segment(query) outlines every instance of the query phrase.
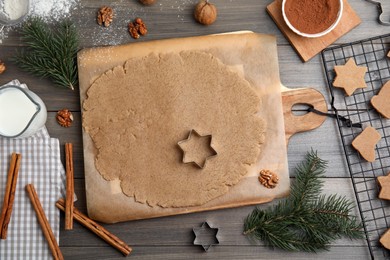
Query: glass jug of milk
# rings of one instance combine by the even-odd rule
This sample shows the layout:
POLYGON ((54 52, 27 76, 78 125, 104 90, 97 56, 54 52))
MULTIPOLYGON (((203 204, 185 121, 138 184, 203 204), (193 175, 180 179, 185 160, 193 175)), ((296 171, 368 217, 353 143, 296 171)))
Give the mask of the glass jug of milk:
POLYGON ((29 90, 15 85, 7 85, 0 88, 0 136, 10 138, 23 138, 32 135, 45 125, 47 114, 46 108, 43 102, 36 94, 29 90))

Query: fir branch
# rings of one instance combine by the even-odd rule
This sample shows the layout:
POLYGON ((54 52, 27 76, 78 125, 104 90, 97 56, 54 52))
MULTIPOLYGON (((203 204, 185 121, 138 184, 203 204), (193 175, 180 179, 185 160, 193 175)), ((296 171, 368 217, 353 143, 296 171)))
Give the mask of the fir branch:
POLYGON ((290 197, 280 202, 273 207, 266 210, 255 208, 252 213, 247 216, 244 223, 244 234, 255 240, 259 240, 263 241, 270 246, 280 248, 291 251, 300 251, 315 252, 319 250, 326 250, 331 242, 343 236, 354 239, 363 237, 362 224, 356 217, 351 215, 351 211, 353 207, 352 203, 345 198, 336 195, 326 196, 320 194, 324 183, 319 179, 324 176, 326 162, 322 160, 318 157, 316 152, 311 151, 307 156, 305 161, 296 167, 296 180, 292 183, 290 197))
POLYGON ((14 59, 15 63, 22 69, 34 75, 41 77, 48 78, 53 81, 56 85, 69 88, 73 90, 78 82, 76 59, 78 48, 78 39, 75 27, 70 21, 63 21, 53 26, 55 30, 50 30, 48 25, 40 18, 34 17, 25 22, 22 28, 22 37, 28 49, 16 55, 14 59))

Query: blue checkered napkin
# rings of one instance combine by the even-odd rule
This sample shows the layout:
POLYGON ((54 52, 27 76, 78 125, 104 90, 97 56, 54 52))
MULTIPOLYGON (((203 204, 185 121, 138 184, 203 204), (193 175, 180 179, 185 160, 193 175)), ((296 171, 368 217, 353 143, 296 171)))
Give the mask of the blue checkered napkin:
POLYGON ((17 139, 12 139, 0 138, 0 208, 1 208, 4 196, 10 159, 13 152, 19 153, 22 155, 13 209, 8 229, 6 240, 0 240, 0 259, 22 260, 37 259, 41 260, 52 259, 51 252, 40 227, 30 201, 25 190, 25 185, 30 183, 34 184, 46 215, 52 228, 57 241, 59 241, 60 214, 58 209, 55 206, 55 202, 61 197, 65 197, 65 171, 60 158, 60 147, 59 140, 50 137, 45 127, 29 138, 17 139))

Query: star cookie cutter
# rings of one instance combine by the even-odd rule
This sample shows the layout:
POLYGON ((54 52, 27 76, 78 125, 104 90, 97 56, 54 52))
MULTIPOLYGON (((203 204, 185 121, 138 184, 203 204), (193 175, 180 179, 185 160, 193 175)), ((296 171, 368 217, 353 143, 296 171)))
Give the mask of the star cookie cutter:
POLYGON ((212 135, 201 135, 194 129, 192 129, 186 139, 182 140, 177 143, 180 149, 183 153, 182 162, 186 164, 188 164, 190 163, 196 166, 201 169, 203 169, 205 166, 207 161, 212 158, 217 156, 218 154, 216 150, 212 147, 212 135), (180 145, 191 140, 192 135, 195 135, 199 137, 210 138, 209 147, 213 153, 213 154, 208 156, 204 159, 203 163, 200 164, 194 161, 187 161, 185 160, 186 154, 187 153, 180 145))
POLYGON ((209 252, 208 251, 212 246, 219 245, 218 235, 219 229, 220 228, 214 228, 210 226, 208 222, 203 222, 201 226, 199 227, 194 227, 193 230, 195 237, 193 244, 196 245, 201 245, 205 252, 209 252))

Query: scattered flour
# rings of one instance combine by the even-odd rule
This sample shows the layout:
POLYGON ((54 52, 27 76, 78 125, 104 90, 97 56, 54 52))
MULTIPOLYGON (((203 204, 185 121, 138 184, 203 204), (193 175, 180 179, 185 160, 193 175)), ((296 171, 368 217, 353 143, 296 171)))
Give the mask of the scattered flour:
MULTIPOLYGON (((198 0, 176 0, 169 3, 160 0, 154 5, 150 7, 146 7, 138 3, 134 0, 113 0, 106 3, 110 6, 114 9, 114 20, 111 26, 106 28, 97 25, 88 28, 88 34, 93 35, 93 40, 89 39, 80 39, 83 46, 83 40, 85 40, 88 46, 117 45, 133 42, 127 30, 127 26, 128 22, 137 17, 142 17, 146 24, 149 25, 152 31, 153 27, 153 23, 156 23, 156 19, 153 14, 159 11, 162 13, 176 17, 177 24, 181 24, 193 22, 192 12, 194 7, 198 0), (124 20, 115 19, 115 17, 124 17, 124 20)), ((67 18, 76 13, 72 18, 76 25, 86 24, 86 19, 95 19, 95 13, 91 15, 91 8, 82 8, 79 0, 30 0, 30 8, 28 17, 41 17, 45 22, 57 21, 63 18, 67 18)), ((10 37, 13 30, 20 25, 5 26, 2 36, 0 30, 0 45, 3 39, 10 37)), ((28 0, 0 0, 0 17, 3 4, 9 3, 13 6, 16 3, 22 2, 28 0)), ((78 33, 83 34, 82 30, 78 33)), ((96 6, 96 13, 98 8, 96 6)))
POLYGON ((29 16, 37 16, 42 18, 47 21, 60 19, 61 18, 68 17, 71 10, 76 7, 78 0, 30 0, 30 11, 29 16))

